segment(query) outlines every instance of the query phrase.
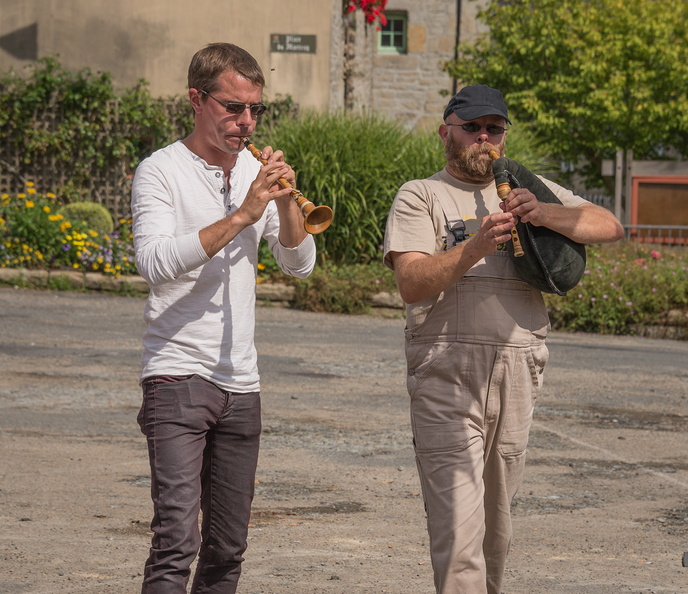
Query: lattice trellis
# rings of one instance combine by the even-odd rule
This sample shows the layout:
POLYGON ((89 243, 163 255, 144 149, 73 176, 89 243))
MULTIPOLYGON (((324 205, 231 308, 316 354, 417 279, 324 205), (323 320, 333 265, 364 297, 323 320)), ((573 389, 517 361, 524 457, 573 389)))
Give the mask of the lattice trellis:
MULTIPOLYGON (((50 153, 41 154, 28 163, 24 161, 24 157, 13 144, 10 138, 5 138, 0 144, 0 192, 12 194, 25 191, 27 181, 33 182, 37 192, 42 193, 52 192, 59 195, 59 189, 64 187, 79 174, 85 173, 89 183, 84 187, 90 200, 101 204, 107 208, 115 220, 130 217, 130 196, 133 174, 128 165, 128 158, 114 162, 103 168, 99 168, 93 163, 87 172, 76 172, 73 164, 60 162, 50 153)), ((48 130, 54 130, 60 122, 60 114, 58 110, 47 110, 38 114, 36 120, 40 126, 48 130)), ((127 135, 126 125, 112 118, 99 134, 99 138, 104 138, 109 134, 127 135)), ((170 121, 178 121, 179 99, 170 99, 163 104, 170 115, 170 121)), ((179 122, 178 137, 184 136, 183 123, 179 122)), ((153 139, 146 139, 149 146, 148 153, 152 152, 154 145, 153 139)), ((112 113, 118 113, 115 108, 112 113)), ((148 156, 144 153, 141 158, 148 156)))

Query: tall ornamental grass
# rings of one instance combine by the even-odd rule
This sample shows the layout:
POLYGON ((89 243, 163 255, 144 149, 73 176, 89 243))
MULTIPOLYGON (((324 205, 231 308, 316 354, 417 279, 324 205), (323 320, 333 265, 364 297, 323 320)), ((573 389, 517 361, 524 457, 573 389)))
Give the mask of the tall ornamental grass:
POLYGON ((260 141, 284 152, 287 161, 296 171, 298 189, 311 201, 317 205, 328 205, 334 210, 334 222, 329 229, 315 237, 321 261, 342 264, 364 263, 381 258, 381 247, 387 214, 398 188, 406 181, 431 175, 444 166, 442 146, 436 132, 418 133, 411 132, 400 123, 371 114, 332 113, 326 114, 307 112, 294 119, 282 119, 261 137, 260 141))

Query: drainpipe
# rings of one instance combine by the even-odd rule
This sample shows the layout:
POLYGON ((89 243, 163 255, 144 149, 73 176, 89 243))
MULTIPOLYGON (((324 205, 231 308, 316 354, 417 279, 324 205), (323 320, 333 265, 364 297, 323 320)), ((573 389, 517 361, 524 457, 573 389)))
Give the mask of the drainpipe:
MULTIPOLYGON (((462 0, 456 0, 456 23, 454 51, 454 59, 456 60, 458 57, 458 47, 460 40, 461 15, 462 9, 462 0)), ((456 94, 457 90, 457 81, 454 77, 452 84, 452 95, 456 94)))

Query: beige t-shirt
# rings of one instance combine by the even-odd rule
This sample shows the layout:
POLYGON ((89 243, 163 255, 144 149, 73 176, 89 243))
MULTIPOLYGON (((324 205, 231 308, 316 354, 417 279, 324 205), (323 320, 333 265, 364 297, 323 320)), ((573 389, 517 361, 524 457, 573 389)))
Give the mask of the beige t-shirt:
MULTIPOLYGON (((453 177, 446 168, 427 179, 407 182, 399 190, 393 202, 387 221, 384 245, 384 261, 386 266, 394 268, 389 256, 391 252, 418 252, 434 255, 453 247, 454 239, 447 229, 448 221, 462 220, 469 235, 476 232, 482 219, 489 214, 500 212, 499 199, 494 181, 484 184, 472 184, 463 182, 453 177), (438 193, 447 194, 454 212, 446 212, 438 193)), ((505 244, 500 244, 493 254, 480 260, 466 273, 464 277, 479 277, 509 280, 521 280, 505 244)), ((565 206, 574 207, 587 203, 587 201, 555 183, 540 177, 565 206)), ((407 306, 407 313, 423 318, 423 311, 431 308, 438 298, 434 298, 407 306)))

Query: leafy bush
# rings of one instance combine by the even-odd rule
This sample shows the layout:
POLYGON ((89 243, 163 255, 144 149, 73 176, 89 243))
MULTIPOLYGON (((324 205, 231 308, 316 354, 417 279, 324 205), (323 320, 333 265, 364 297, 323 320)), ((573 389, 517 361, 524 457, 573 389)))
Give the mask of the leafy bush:
POLYGON ((537 174, 542 175, 554 181, 558 181, 563 177, 560 166, 550 155, 549 148, 541 137, 534 132, 531 124, 515 121, 509 128, 506 141, 506 156, 517 161, 530 170, 537 174))
MULTIPOLYGON (((163 106, 163 100, 151 98, 146 81, 141 81, 134 87, 119 93, 115 92, 110 75, 106 73, 93 73, 87 68, 75 74, 65 70, 54 57, 44 57, 27 67, 28 75, 22 76, 11 70, 0 78, 0 139, 8 139, 15 150, 21 153, 24 164, 29 166, 48 153, 59 164, 69 164, 72 172, 71 189, 78 195, 89 186, 94 167, 100 169, 118 164, 126 169, 135 166, 141 156, 150 151, 155 143, 165 144, 172 139, 176 127, 163 106)), ((62 196, 66 193, 55 188, 62 196)))
POLYGON ((62 257, 62 238, 67 229, 67 223, 62 215, 56 213, 56 204, 52 202, 54 195, 43 196, 36 193, 33 184, 29 183, 25 193, 20 193, 13 197, 7 194, 2 195, 0 205, 0 236, 2 240, 0 247, 0 266, 11 267, 30 265, 39 266, 49 266, 62 257))
POLYGON ((102 236, 111 234, 114 229, 114 225, 112 217, 107 209, 103 206, 97 203, 89 202, 77 202, 65 205, 62 209, 62 214, 68 219, 72 221, 79 221, 85 224, 88 228, 92 229, 102 236))
POLYGON ((392 292, 396 289, 393 273, 378 262, 366 264, 359 264, 340 266, 329 264, 318 266, 308 278, 292 282, 296 288, 294 306, 308 311, 350 314, 361 314, 369 311, 372 296, 382 291, 392 292))

